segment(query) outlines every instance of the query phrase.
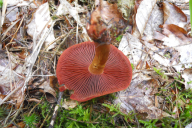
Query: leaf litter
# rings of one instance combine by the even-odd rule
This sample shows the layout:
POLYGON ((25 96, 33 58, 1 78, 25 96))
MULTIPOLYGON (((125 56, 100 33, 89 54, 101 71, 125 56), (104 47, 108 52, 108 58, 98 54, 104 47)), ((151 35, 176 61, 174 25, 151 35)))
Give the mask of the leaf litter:
POLYGON ((143 0, 140 4, 138 8, 136 15, 136 24, 135 24, 139 31, 138 35, 133 29, 133 35, 129 34, 125 34, 122 39, 119 45, 119 49, 129 58, 131 63, 136 67, 133 71, 134 76, 130 85, 128 89, 117 94, 118 97, 115 101, 116 104, 120 103, 122 111, 128 113, 132 111, 136 111, 140 113, 147 113, 146 118, 151 119, 160 119, 164 117, 171 116, 169 113, 165 112, 167 108, 162 108, 163 101, 161 96, 154 95, 159 92, 157 89, 170 84, 174 82, 174 78, 179 76, 178 72, 181 72, 181 75, 184 79, 186 83, 179 81, 183 84, 185 84, 185 89, 192 89, 191 82, 191 75, 191 68, 192 56, 191 51, 192 47, 191 38, 187 34, 186 27, 187 21, 187 17, 179 8, 174 5, 167 2, 162 2, 163 10, 155 3, 152 4, 151 8, 143 9, 139 13, 139 8, 145 8, 148 1, 143 0), (159 69, 162 69, 165 74, 169 75, 163 79, 158 77, 152 68, 154 66, 159 69), (157 97, 159 106, 155 106, 155 97, 157 97), (135 37, 142 37, 141 41, 135 37), (144 79, 143 76, 147 76, 147 80, 144 79), (149 66, 149 68, 146 67, 149 66))
MULTIPOLYGON (((40 98, 43 94, 51 104, 56 102, 57 80, 53 80, 55 75, 56 60, 63 50, 63 49, 75 44, 86 41, 90 39, 85 29, 86 21, 86 13, 88 13, 88 8, 82 6, 76 3, 71 3, 65 0, 58 5, 55 5, 50 2, 42 1, 43 2, 15 1, 9 1, 4 4, 1 22, 2 30, 1 41, 2 45, 0 59, 0 78, 1 82, 0 91, 0 105, 11 104, 15 105, 17 109, 21 108, 24 101, 28 100, 28 102, 35 101, 40 104, 40 98), (22 12, 18 10, 22 8, 22 12), (27 15, 27 13, 32 15, 27 15)), ((135 22, 133 19, 133 30, 131 34, 129 33, 124 34, 122 39, 119 45, 119 49, 127 56, 134 67, 132 81, 128 89, 117 93, 117 97, 114 101, 115 104, 121 104, 121 111, 127 114, 132 111, 137 112, 142 114, 146 114, 145 118, 152 119, 158 119, 171 116, 175 118, 179 116, 178 114, 169 114, 173 112, 177 113, 179 110, 177 106, 170 110, 168 105, 164 103, 164 98, 172 93, 178 93, 177 90, 170 91, 169 86, 175 81, 179 82, 184 85, 185 89, 192 89, 191 69, 192 59, 192 40, 188 33, 187 24, 187 16, 176 6, 167 2, 159 3, 152 1, 142 0, 135 3, 135 22), (164 92, 158 89, 166 89, 167 93, 165 97, 156 95, 164 92), (181 77, 184 79, 184 82, 176 79, 181 77)), ((74 108, 78 103, 65 98, 63 106, 65 109, 74 108)), ((126 16, 126 11, 123 10, 126 16)))

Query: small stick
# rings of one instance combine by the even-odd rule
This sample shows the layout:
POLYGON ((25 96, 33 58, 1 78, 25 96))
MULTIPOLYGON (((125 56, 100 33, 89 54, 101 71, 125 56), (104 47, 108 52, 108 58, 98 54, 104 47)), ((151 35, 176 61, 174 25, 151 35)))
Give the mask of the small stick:
MULTIPOLYGON (((47 119, 48 118, 51 111, 49 111, 49 113, 48 113, 43 121, 43 122, 39 128, 42 128, 44 124, 47 119)), ((51 110, 53 107, 53 103, 51 106, 51 110)))
POLYGON ((24 18, 24 16, 23 16, 21 21, 16 31, 12 37, 13 38, 9 41, 12 42, 17 33, 23 22, 24 18))
POLYGON ((60 104, 62 96, 63 96, 64 92, 59 92, 59 97, 57 103, 57 105, 55 107, 52 118, 51 117, 51 122, 50 123, 49 128, 54 128, 54 125, 57 115, 60 104))

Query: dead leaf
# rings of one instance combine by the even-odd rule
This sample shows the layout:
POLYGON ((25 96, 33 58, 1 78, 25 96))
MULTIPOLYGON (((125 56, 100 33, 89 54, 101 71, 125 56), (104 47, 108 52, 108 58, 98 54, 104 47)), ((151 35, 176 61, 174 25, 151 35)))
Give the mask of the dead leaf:
POLYGON ((143 0, 140 4, 137 10, 136 19, 136 24, 139 31, 142 37, 144 31, 146 27, 146 25, 152 12, 152 11, 156 4, 156 0, 143 0))
POLYGON ((71 108, 75 108, 78 104, 78 102, 74 100, 69 99, 69 100, 64 99, 64 101, 62 105, 63 108, 70 110, 71 108))
POLYGON ((192 42, 192 39, 188 37, 187 38, 187 33, 184 29, 173 24, 165 24, 161 26, 163 29, 163 34, 167 36, 169 38, 164 38, 163 41, 164 39, 164 44, 170 47, 172 47, 184 45, 189 44, 192 42))
MULTIPOLYGON (((7 14, 6 18, 8 18, 10 22, 15 21, 18 19, 19 11, 17 7, 16 9, 13 5, 12 7, 7 8, 7 12, 11 12, 7 14)), ((8 4, 9 4, 9 3, 8 2, 8 4)))
POLYGON ((192 121, 190 124, 186 125, 186 127, 184 128, 192 128, 192 121))
POLYGON ((50 87, 49 83, 45 81, 43 84, 44 86, 44 91, 47 101, 51 103, 55 103, 57 101, 56 97, 56 93, 54 89, 50 87))
POLYGON ((157 32, 161 32, 161 28, 159 28, 159 25, 163 24, 163 20, 162 16, 163 18, 163 13, 161 9, 156 5, 158 4, 155 4, 150 16, 147 22, 146 26, 144 30, 144 36, 141 38, 147 41, 148 41, 152 42, 150 41, 154 40, 154 34, 157 32))
POLYGON ((16 124, 21 128, 24 128, 26 124, 24 122, 20 122, 16 124))
POLYGON ((48 102, 53 103, 55 103, 57 101, 56 96, 56 91, 50 86, 50 82, 49 82, 43 78, 39 79, 39 78, 35 79, 31 79, 30 83, 29 83, 28 87, 30 94, 30 95, 37 96, 38 96, 42 93, 44 93, 46 98, 48 102))
POLYGON ((139 39, 138 39, 132 35, 128 33, 125 35, 124 35, 119 45, 119 48, 118 49, 122 51, 126 56, 128 56, 129 59, 132 64, 134 64, 134 67, 136 67, 136 66, 139 62, 142 56, 142 50, 141 52, 142 46, 142 45, 139 39))
MULTIPOLYGON (((15 104, 17 109, 19 109, 21 104, 22 104, 25 98, 25 90, 22 90, 23 84, 24 86, 24 82, 25 81, 21 80, 16 83, 16 87, 19 88, 16 92, 12 93, 14 94, 7 98, 9 99, 6 100, 10 100, 13 104, 15 104)), ((15 87, 14 89, 16 89, 15 87)), ((9 96, 8 94, 7 96, 9 96)))
POLYGON ((185 26, 187 22, 187 18, 185 14, 183 13, 181 9, 176 6, 165 1, 164 3, 163 1, 163 5, 164 19, 164 24, 173 24, 178 26, 182 28, 184 28, 184 26, 185 26))
POLYGON ((78 13, 86 12, 87 10, 81 6, 80 5, 76 5, 76 7, 73 7, 69 2, 65 0, 61 0, 60 2, 61 2, 57 10, 56 16, 57 14, 57 16, 61 15, 65 15, 69 14, 70 15, 75 19, 79 26, 80 25, 82 28, 83 26, 83 25, 80 20, 78 13))
POLYGON ((127 111, 127 113, 133 110, 133 107, 137 112, 142 113, 147 113, 148 116, 145 118, 152 119, 159 119, 165 117, 170 116, 169 114, 154 106, 155 102, 154 94, 157 93, 158 82, 156 80, 149 78, 145 78, 143 74, 138 74, 137 76, 133 78, 131 83, 129 87, 126 91, 122 91, 118 93, 118 99, 115 100, 115 103, 121 103, 121 109, 123 109, 127 111))
POLYGON ((58 85, 58 81, 56 76, 50 76, 49 79, 50 83, 50 87, 55 88, 56 86, 57 83, 58 85))
POLYGON ((32 38, 33 36, 33 41, 35 46, 36 44, 36 42, 41 39, 43 35, 49 31, 49 29, 51 30, 49 34, 46 38, 45 40, 46 44, 44 45, 48 46, 48 50, 53 48, 55 47, 55 43, 53 43, 53 44, 49 46, 50 43, 51 44, 55 39, 53 31, 53 28, 48 28, 48 25, 52 24, 53 20, 51 19, 49 9, 49 5, 47 1, 45 4, 43 4, 40 6, 39 7, 33 15, 33 19, 32 20, 27 26, 28 27, 27 32, 32 38))

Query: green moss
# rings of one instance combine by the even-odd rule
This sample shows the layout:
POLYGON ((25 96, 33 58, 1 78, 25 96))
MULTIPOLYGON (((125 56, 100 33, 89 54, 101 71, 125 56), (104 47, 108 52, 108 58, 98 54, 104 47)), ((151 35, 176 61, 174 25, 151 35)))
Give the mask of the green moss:
POLYGON ((190 17, 191 29, 191 37, 192 35, 192 0, 189 0, 189 5, 190 13, 190 17))
POLYGON ((4 7, 3 6, 3 0, 0 0, 0 8, 4 7))

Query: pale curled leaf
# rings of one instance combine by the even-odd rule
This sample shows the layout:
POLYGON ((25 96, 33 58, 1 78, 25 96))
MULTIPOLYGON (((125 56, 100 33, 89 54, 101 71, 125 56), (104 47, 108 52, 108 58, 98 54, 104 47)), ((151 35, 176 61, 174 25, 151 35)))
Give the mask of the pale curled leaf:
POLYGON ((186 128, 192 128, 192 122, 185 127, 186 128))
MULTIPOLYGON (((44 4, 43 4, 38 8, 34 14, 32 21, 27 25, 28 29, 27 28, 27 32, 32 38, 33 36, 33 40, 35 43, 33 44, 36 44, 36 41, 40 40, 45 33, 50 29, 51 29, 51 31, 47 37, 45 41, 47 43, 45 44, 46 46, 49 45, 52 41, 56 40, 55 39, 53 31, 53 28, 48 28, 48 25, 51 25, 53 22, 50 16, 49 7, 48 2, 44 4)), ((49 46, 48 50, 53 48, 55 47, 55 43, 50 46, 49 46)))
MULTIPOLYGON (((186 31, 184 29, 172 24, 168 24, 170 25, 163 25, 163 28, 164 32, 163 32, 166 36, 159 40, 163 41, 163 44, 169 47, 171 48, 169 49, 175 50, 177 51, 180 57, 177 58, 181 61, 179 62, 173 63, 170 65, 169 64, 165 63, 163 64, 163 63, 160 59, 156 60, 164 65, 167 64, 166 66, 168 66, 174 65, 174 68, 179 72, 185 68, 190 68, 192 66, 191 61, 192 63, 192 43, 192 39, 186 36, 186 31), (183 66, 184 64, 184 68, 183 66)), ((169 63, 168 60, 167 62, 169 63)))
POLYGON ((142 50, 142 45, 140 41, 138 40, 140 39, 138 39, 132 35, 128 33, 125 35, 124 35, 119 45, 119 48, 118 49, 122 51, 126 56, 130 56, 128 57, 131 63, 134 64, 135 67, 137 64, 140 60, 142 53, 141 48, 142 50))
POLYGON ((163 18, 163 13, 161 9, 155 4, 154 8, 152 12, 146 25, 146 27, 144 31, 144 35, 146 35, 141 38, 147 41, 155 40, 154 39, 154 33, 158 31, 160 32, 161 30, 161 28, 159 28, 159 25, 163 24, 163 20, 162 16, 163 18))
POLYGON ((74 100, 70 100, 72 99, 68 100, 64 99, 64 101, 62 105, 62 107, 69 110, 71 108, 75 108, 78 104, 78 102, 74 100))
POLYGON ((143 34, 143 33, 146 27, 146 25, 148 21, 153 9, 156 4, 156 0, 143 0, 139 6, 138 10, 137 8, 136 20, 136 24, 139 31, 142 36, 143 34))
POLYGON ((55 103, 57 101, 56 97, 56 93, 54 89, 50 87, 50 85, 46 80, 43 84, 45 96, 48 102, 51 103, 55 103))
POLYGON ((39 96, 40 93, 44 93, 46 98, 49 103, 55 103, 57 101, 56 96, 57 95, 55 90, 51 87, 51 83, 46 80, 43 78, 40 79, 38 78, 34 79, 31 79, 28 84, 28 90, 32 93, 29 95, 34 95, 39 96))
POLYGON ((17 20, 19 12, 19 9, 14 7, 11 7, 7 8, 7 11, 9 12, 6 16, 7 19, 8 17, 9 21, 11 21, 12 22, 17 20))
POLYGON ((7 0, 4 0, 3 3, 2 14, 0 18, 1 22, 0 21, 1 25, 0 23, 1 27, 0 25, 1 28, 4 23, 5 16, 7 7, 7 0))

